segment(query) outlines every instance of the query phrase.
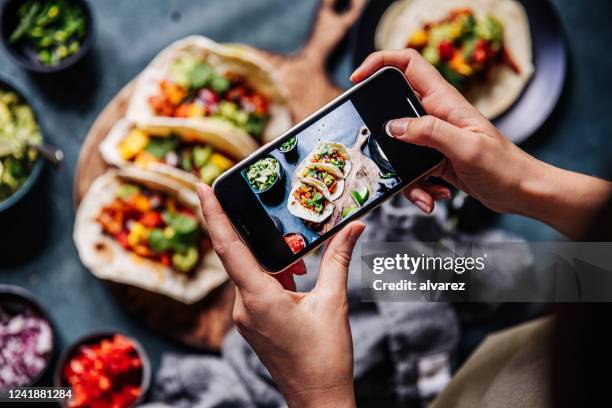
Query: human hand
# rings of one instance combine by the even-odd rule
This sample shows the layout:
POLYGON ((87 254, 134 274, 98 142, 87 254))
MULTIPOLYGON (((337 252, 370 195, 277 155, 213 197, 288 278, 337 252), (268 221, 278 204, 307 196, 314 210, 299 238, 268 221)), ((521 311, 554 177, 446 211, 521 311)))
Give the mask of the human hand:
MULTIPOLYGON (((524 152, 507 139, 425 60, 416 50, 406 49, 372 53, 350 77, 355 84, 362 81, 383 66, 394 66, 402 70, 419 97, 428 115, 418 118, 402 118, 389 122, 387 129, 389 135, 405 142, 434 148, 446 156, 445 162, 428 175, 439 177, 477 199, 494 211, 524 213, 525 200, 520 200, 518 194, 527 189, 544 171, 543 163, 524 152)), ((424 180, 420 185, 406 190, 405 195, 427 214, 434 209, 434 199, 450 199, 450 191, 444 186, 427 184, 424 180)))
POLYGON ((201 184, 198 189, 204 216, 207 222, 214 248, 236 286, 236 298, 233 311, 233 318, 240 333, 251 346, 269 371, 290 407, 354 407, 352 339, 348 319, 348 307, 346 287, 349 264, 354 246, 364 227, 360 222, 353 222, 332 238, 323 255, 317 284, 310 293, 298 293, 284 289, 278 281, 263 270, 234 231, 210 187, 201 184))

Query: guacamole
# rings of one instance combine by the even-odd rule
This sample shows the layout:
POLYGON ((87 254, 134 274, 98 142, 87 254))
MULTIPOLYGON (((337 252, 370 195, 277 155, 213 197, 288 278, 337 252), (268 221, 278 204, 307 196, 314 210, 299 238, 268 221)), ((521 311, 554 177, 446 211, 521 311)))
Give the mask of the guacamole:
POLYGON ((0 88, 0 202, 5 200, 17 191, 29 177, 38 155, 36 149, 28 145, 42 143, 42 136, 30 107, 22 101, 16 93, 0 88))
POLYGON ((246 174, 247 178, 253 189, 259 192, 262 192, 267 190, 276 182, 280 175, 280 166, 278 161, 272 157, 266 157, 266 158, 259 160, 250 166, 246 174))

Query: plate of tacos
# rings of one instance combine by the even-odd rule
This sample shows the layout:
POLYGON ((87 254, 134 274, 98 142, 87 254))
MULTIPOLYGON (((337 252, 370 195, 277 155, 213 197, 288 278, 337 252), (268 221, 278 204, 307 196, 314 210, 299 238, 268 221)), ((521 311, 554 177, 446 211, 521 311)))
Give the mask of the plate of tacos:
POLYGON ((566 50, 562 27, 554 6, 549 1, 535 2, 515 0, 383 0, 369 3, 361 19, 355 38, 354 65, 358 66, 368 54, 376 50, 413 48, 438 69, 444 78, 462 92, 464 96, 511 139, 516 143, 523 141, 541 126, 555 107, 563 87, 566 73, 566 50))

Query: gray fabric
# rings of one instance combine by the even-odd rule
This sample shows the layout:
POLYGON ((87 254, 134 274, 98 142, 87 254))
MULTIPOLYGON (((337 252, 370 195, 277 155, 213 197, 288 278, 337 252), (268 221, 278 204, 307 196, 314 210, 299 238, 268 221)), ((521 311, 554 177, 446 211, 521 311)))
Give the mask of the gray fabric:
MULTIPOLYGON (((421 406, 426 402, 419 389, 419 360, 430 355, 450 355, 459 341, 459 322, 453 307, 445 303, 372 303, 360 302, 360 259, 358 246, 351 262, 348 285, 350 317, 354 345, 356 394, 361 406, 372 405, 367 401, 380 401, 381 396, 389 396, 393 404, 399 406, 421 406)), ((285 405, 269 374, 247 344, 235 330, 227 337, 220 357, 188 355, 165 355, 151 398, 161 403, 147 405, 158 408, 165 406, 180 407, 281 407, 285 405)), ((403 199, 396 198, 369 216, 366 221, 368 226, 362 240, 397 241, 411 240, 434 241, 444 238, 461 239, 489 239, 488 235, 473 237, 452 235, 446 225, 447 217, 443 207, 427 218, 423 216, 403 199)), ((310 289, 316 281, 320 253, 306 258, 308 274, 297 279, 298 290, 303 291, 310 289)), ((495 233, 494 239, 517 239, 508 235, 495 233)), ((485 306, 485 310, 492 310, 494 306, 485 306)))

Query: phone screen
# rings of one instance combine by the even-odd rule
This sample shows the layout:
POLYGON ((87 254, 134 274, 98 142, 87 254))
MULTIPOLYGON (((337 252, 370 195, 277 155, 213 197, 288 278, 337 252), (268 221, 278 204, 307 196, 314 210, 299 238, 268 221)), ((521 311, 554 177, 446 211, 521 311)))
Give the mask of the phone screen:
POLYGON ((251 164, 241 171, 243 178, 273 221, 279 233, 293 252, 297 254, 316 244, 322 235, 346 220, 355 217, 372 202, 400 184, 400 177, 374 138, 351 100, 347 100, 335 109, 251 164))
POLYGON ((262 265, 270 271, 282 270, 331 236, 345 224, 367 212, 438 164, 443 157, 434 150, 401 142, 386 135, 384 127, 388 120, 402 117, 423 115, 422 107, 400 71, 392 69, 381 71, 368 81, 348 92, 276 141, 256 153, 220 178, 214 189, 221 204, 236 229, 262 265))

